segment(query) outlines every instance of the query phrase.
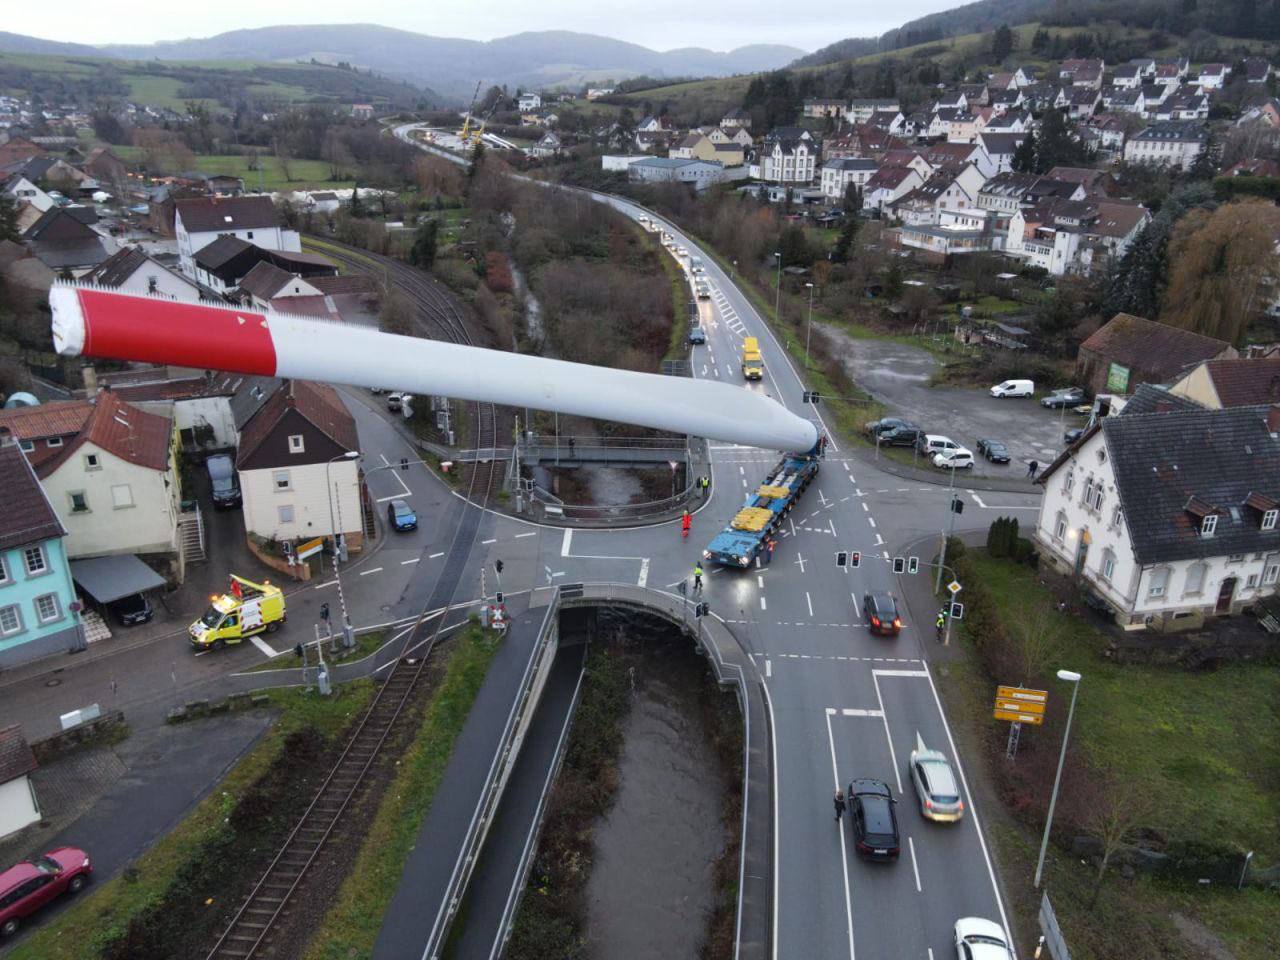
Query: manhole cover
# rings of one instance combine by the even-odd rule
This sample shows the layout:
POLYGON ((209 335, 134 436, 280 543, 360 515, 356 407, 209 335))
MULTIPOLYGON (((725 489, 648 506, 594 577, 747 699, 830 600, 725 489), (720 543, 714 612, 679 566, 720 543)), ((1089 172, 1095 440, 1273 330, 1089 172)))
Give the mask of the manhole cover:
POLYGON ((55 687, 59 685, 63 682, 60 678, 53 678, 45 682, 45 686, 50 688, 55 687))

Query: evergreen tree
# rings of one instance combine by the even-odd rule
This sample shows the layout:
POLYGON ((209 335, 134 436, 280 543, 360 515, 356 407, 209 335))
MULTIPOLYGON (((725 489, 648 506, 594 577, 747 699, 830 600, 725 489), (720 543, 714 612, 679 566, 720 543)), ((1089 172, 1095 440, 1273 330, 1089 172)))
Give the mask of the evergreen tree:
POLYGON ((1016 148, 1011 160, 1012 169, 1017 172, 1028 173, 1036 172, 1036 138, 1034 132, 1028 132, 1025 138, 1016 148))
POLYGON ((1007 24, 1001 24, 993 33, 991 51, 993 59, 996 63, 1001 63, 1013 52, 1015 41, 1013 32, 1007 24))
POLYGON ((1036 157, 1034 172, 1043 173, 1056 166, 1076 166, 1085 159, 1086 151, 1083 145, 1075 136, 1068 123, 1065 115, 1059 110, 1050 108, 1042 119, 1035 153, 1036 157))
POLYGON ((831 256, 832 261, 838 263, 845 263, 849 260, 853 245, 860 227, 860 221, 856 215, 850 213, 842 227, 831 256))
POLYGON ((1050 45, 1050 34, 1042 28, 1036 30, 1031 41, 1030 50, 1032 54, 1043 54, 1050 45))
POLYGON ((363 203, 359 194, 359 186, 358 181, 353 185, 349 209, 350 213, 352 217, 357 218, 362 217, 364 213, 363 203))
POLYGON ((431 269, 437 254, 438 222, 434 219, 427 219, 416 229, 414 241, 409 252, 409 262, 415 266, 425 269, 431 269))
POLYGON ((1218 141, 1210 129, 1207 133, 1201 150, 1194 160, 1189 170, 1190 178, 1197 180, 1212 180, 1217 174, 1220 152, 1218 141))
POLYGON ((18 218, 18 213, 15 199, 9 194, 0 193, 0 240, 7 240, 15 242, 19 241, 18 218))
POLYGON ((903 289, 903 277, 901 269, 896 260, 890 266, 884 281, 885 294, 887 298, 895 300, 901 296, 903 289))

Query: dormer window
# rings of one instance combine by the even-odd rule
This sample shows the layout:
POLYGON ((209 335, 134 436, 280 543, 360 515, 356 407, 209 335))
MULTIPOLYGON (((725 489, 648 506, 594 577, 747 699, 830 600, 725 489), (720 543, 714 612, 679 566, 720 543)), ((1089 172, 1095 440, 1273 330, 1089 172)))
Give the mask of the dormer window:
POLYGON ((1275 529, 1277 525, 1277 519, 1280 518, 1280 510, 1276 509, 1270 509, 1265 512, 1262 517, 1260 527, 1264 531, 1269 531, 1275 529))
POLYGON ((1216 529, 1217 518, 1217 514, 1209 514, 1202 518, 1200 529, 1201 536, 1206 537, 1212 537, 1216 529))

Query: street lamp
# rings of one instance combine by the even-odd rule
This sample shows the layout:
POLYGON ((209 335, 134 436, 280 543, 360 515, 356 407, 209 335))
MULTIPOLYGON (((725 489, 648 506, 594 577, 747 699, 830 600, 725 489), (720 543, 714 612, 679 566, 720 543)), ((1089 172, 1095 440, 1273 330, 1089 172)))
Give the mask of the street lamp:
POLYGON ((339 544, 339 532, 335 521, 333 487, 330 475, 331 464, 338 460, 355 460, 361 456, 360 451, 350 450, 331 457, 326 464, 326 482, 332 534, 334 541, 334 550, 333 557, 335 578, 338 588, 343 634, 343 645, 347 648, 354 646, 352 627, 345 601, 345 597, 340 577, 340 559, 342 551, 339 544))
POLYGON ((1054 783, 1033 884, 1033 888, 1039 888, 1041 880, 1042 873, 1056 801, 1059 789, 1076 699, 1082 674, 1067 670, 1057 670, 1057 676, 1060 680, 1073 683, 1073 692, 1066 726, 1063 737, 1059 761, 1054 783))
POLYGON ((773 255, 777 263, 777 277, 775 299, 775 322, 781 322, 780 310, 781 268, 781 253, 776 251, 773 255))
POLYGON ((806 325, 806 334, 805 357, 806 369, 809 364, 810 340, 810 336, 812 317, 814 284, 808 281, 805 285, 809 291, 809 298, 808 315, 806 325))

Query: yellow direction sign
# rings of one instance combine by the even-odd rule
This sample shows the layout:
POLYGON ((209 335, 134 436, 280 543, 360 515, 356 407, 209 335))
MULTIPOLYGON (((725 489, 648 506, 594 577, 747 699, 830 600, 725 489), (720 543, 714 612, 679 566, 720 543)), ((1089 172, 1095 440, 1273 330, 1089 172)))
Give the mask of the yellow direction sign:
POLYGON ((320 552, 323 547, 324 542, 324 538, 315 538, 311 540, 297 545, 296 554, 299 560, 304 560, 315 554, 320 552))
POLYGON ((995 719, 1037 725, 1042 725, 1047 702, 1047 691, 1000 685, 997 690, 993 714, 995 719))

